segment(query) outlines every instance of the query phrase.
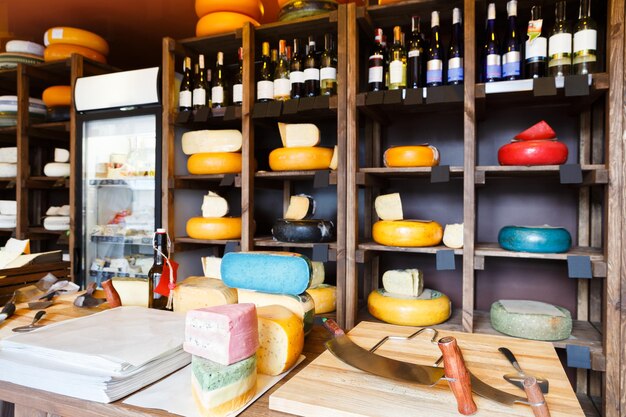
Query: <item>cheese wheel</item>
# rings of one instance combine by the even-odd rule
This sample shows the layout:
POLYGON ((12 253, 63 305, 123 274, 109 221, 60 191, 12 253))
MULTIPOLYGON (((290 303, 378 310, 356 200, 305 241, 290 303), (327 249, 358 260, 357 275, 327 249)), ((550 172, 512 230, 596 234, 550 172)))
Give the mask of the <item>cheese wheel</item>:
POLYGON ((0 178, 12 178, 16 177, 17 173, 17 164, 11 163, 4 163, 0 162, 0 178))
POLYGON ((73 53, 78 54, 97 62, 106 63, 106 59, 104 55, 94 50, 82 46, 63 44, 54 44, 47 47, 44 52, 44 58, 45 62, 64 60, 70 58, 73 53))
POLYGON ((222 34, 235 31, 243 27, 246 22, 250 22, 254 26, 260 26, 259 22, 253 18, 244 14, 224 11, 225 12, 217 12, 208 14, 204 16, 197 22, 196 29, 196 36, 201 37, 222 34))
POLYGON ((240 152, 242 145, 242 135, 239 130, 232 129, 228 130, 202 130, 185 132, 182 136, 182 151, 187 155, 202 153, 229 152, 240 152))
POLYGON ((337 291, 336 286, 326 284, 322 284, 314 288, 309 288, 306 292, 313 298, 315 306, 315 314, 326 314, 332 312, 336 310, 336 296, 337 291))
POLYGON ((392 147, 386 150, 384 154, 384 163, 386 167, 431 167, 439 164, 439 152, 434 146, 424 145, 420 145, 416 146, 404 146, 392 147))
POLYGON ((51 231, 65 231, 70 229, 70 216, 49 216, 44 218, 43 225, 44 229, 51 231))
POLYGON ((403 220, 403 212, 401 198, 399 193, 391 193, 393 194, 379 195, 375 200, 375 210, 378 217, 382 220, 403 220))
POLYGON ((264 306, 257 309, 259 340, 260 344, 257 354, 257 369, 259 373, 275 376, 281 374, 295 365, 302 351, 304 344, 304 333, 301 320, 293 313, 285 307, 278 305, 264 306))
POLYGON ((54 27, 47 30, 44 34, 44 45, 48 47, 60 44, 69 45, 73 45, 90 49, 102 55, 108 55, 109 51, 109 46, 106 40, 97 34, 81 29, 69 27, 54 27))
POLYGON ((274 171, 309 170, 317 170, 328 169, 331 163, 333 153, 333 149, 318 147, 296 147, 292 148, 278 148, 272 151, 269 156, 269 162, 270 168, 274 171))
POLYGON ((195 0, 195 9, 197 17, 200 18, 208 14, 218 12, 233 12, 246 15, 258 21, 260 21, 263 17, 263 6, 260 0, 195 0))
POLYGON ((443 231, 442 227, 439 223, 432 221, 409 220, 389 221, 381 220, 376 222, 373 226, 372 231, 373 240, 379 244, 387 246, 410 247, 422 247, 438 245, 442 241, 443 231))
POLYGON ((52 177, 69 177, 71 172, 71 167, 70 163, 50 162, 52 163, 47 163, 44 167, 43 171, 45 176, 52 177))
POLYGON ((314 324, 314 317, 316 313, 316 305, 313 297, 305 292, 299 295, 277 294, 272 294, 242 289, 237 289, 239 303, 250 303, 254 304, 258 307, 262 307, 272 305, 279 305, 288 309, 299 317, 302 322, 305 335, 309 333, 312 329, 314 324))
POLYGON ((498 152, 498 160, 501 165, 519 165, 523 166, 558 165, 563 164, 567 161, 568 155, 568 149, 566 145, 558 141, 546 140, 530 140, 526 141, 512 142, 501 147, 498 152))
POLYGON ((555 131, 543 120, 538 123, 534 125, 520 133, 515 136, 514 139, 519 140, 539 140, 552 139, 557 137, 555 131))
POLYGON ((70 106, 61 106, 57 107, 48 108, 46 115, 46 121, 51 122, 67 121, 71 119, 70 118, 71 113, 70 106))
POLYGON ((498 243, 504 249, 519 252, 546 253, 559 253, 566 252, 570 249, 572 241, 570 233, 566 229, 546 226, 529 227, 519 226, 505 226, 500 231, 498 235, 498 243))
POLYGON ((44 46, 33 42, 21 40, 12 40, 7 42, 5 48, 7 52, 31 54, 39 56, 43 56, 44 52, 44 46))
POLYGON ((449 319, 451 312, 451 302, 447 296, 437 291, 429 289, 425 289, 420 297, 409 297, 395 296, 388 293, 383 289, 378 289, 369 294, 368 301, 368 310, 374 317, 385 322, 393 324, 411 326, 429 326, 439 324, 449 319))
POLYGON ((335 235, 334 231, 335 227, 332 221, 313 219, 293 220, 279 219, 272 225, 272 235, 277 241, 295 243, 321 243, 333 241, 335 235))
POLYGON ((186 231, 189 237, 196 239, 207 240, 218 240, 241 239, 241 217, 235 217, 208 218, 200 217, 193 217, 188 220, 186 226, 186 231))
POLYGON ((240 173, 242 168, 242 160, 241 153, 221 152, 214 153, 200 153, 192 155, 188 158, 187 167, 190 174, 199 175, 224 174, 235 173, 240 173))
POLYGON ((227 287, 221 280, 214 278, 192 276, 177 284, 173 291, 173 308, 174 312, 184 312, 201 308, 238 303, 237 290, 227 287))
POLYGON ((42 100, 47 107, 66 106, 71 106, 71 97, 72 95, 71 86, 58 85, 56 86, 52 86, 45 89, 42 94, 42 100))
POLYGON ((70 154, 68 150, 60 148, 55 148, 54 151, 54 162, 63 163, 68 163, 70 159, 70 154))
POLYGON ((444 245, 450 248, 459 249, 463 247, 463 243, 464 237, 463 233, 464 231, 464 227, 463 222, 459 224, 447 224, 444 229, 443 240, 444 245))
POLYGON ((492 327, 496 330, 507 335, 522 338, 536 340, 553 341, 566 339, 570 337, 572 329, 572 319, 571 314, 567 309, 557 306, 553 306, 549 304, 535 301, 519 300, 514 300, 517 304, 522 306, 521 310, 515 311, 508 311, 503 304, 508 300, 498 300, 491 305, 490 316, 492 327), (558 315, 546 314, 545 310, 555 310, 558 315))

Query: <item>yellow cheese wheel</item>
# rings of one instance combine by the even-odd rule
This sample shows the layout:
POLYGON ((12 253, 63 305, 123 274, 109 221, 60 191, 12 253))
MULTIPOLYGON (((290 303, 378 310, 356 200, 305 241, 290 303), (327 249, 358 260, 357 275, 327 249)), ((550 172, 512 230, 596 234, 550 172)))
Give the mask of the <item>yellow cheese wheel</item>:
POLYGON ((315 306, 315 314, 323 314, 332 312, 336 310, 336 295, 337 291, 336 287, 331 285, 325 284, 321 284, 316 287, 307 289, 306 292, 313 298, 315 306))
POLYGON ((447 320, 451 314, 451 303, 448 297, 444 294, 434 290, 425 289, 421 296, 417 297, 405 297, 392 295, 383 289, 378 289, 369 294, 368 301, 368 310, 374 317, 385 322, 393 324, 411 326, 429 326, 438 324, 447 320))
POLYGON ((241 239, 241 217, 235 217, 210 218, 198 217, 193 217, 188 220, 186 226, 186 231, 189 237, 196 239, 211 240, 216 240, 241 239))
POLYGON ((270 375, 279 375, 293 366, 297 361, 302 351, 304 343, 304 335, 303 324, 298 316, 285 307, 278 305, 271 305, 257 308, 259 347, 257 351, 257 369, 259 373, 270 375))
POLYGON ((45 89, 42 94, 42 100, 47 107, 68 106, 72 105, 71 104, 71 94, 72 96, 71 86, 57 85, 59 86, 52 86, 45 89))
POLYGON ((261 21, 263 17, 263 5, 260 0, 195 0, 195 10, 198 17, 200 18, 208 14, 218 12, 233 12, 243 14, 249 16, 257 21, 261 21))
POLYGON ((329 169, 333 154, 333 149, 318 147, 294 147, 292 148, 278 148, 272 151, 269 156, 269 162, 270 168, 274 171, 309 170, 314 170, 329 169))
POLYGON ((214 153, 202 153, 191 155, 188 159, 187 166, 190 174, 202 175, 217 174, 240 173, 242 168, 242 158, 241 153, 223 152, 216 152, 214 153))
POLYGON ((372 228, 373 241, 386 246, 411 247, 424 247, 437 245, 441 242, 443 235, 443 229, 441 225, 434 221, 408 220, 387 221, 383 220, 376 222, 372 228))
POLYGON ((44 61, 47 62, 69 59, 73 53, 75 53, 97 62, 106 63, 106 57, 97 51, 82 46, 65 44, 54 44, 47 47, 44 52, 44 61))
POLYGON ((404 146, 392 147, 386 150, 384 154, 384 163, 386 167, 431 167, 439 164, 439 152, 435 147, 426 145, 419 145, 415 146, 404 146))
POLYGON ((109 51, 109 46, 106 40, 97 34, 81 29, 69 27, 54 27, 47 30, 44 35, 44 44, 47 46, 58 44, 75 45, 91 49, 103 55, 108 55, 109 51))
POLYGON ((196 29, 196 36, 200 37, 221 34, 234 31, 241 28, 246 22, 250 22, 255 26, 260 26, 259 22, 251 17, 244 14, 224 11, 207 14, 204 16, 197 22, 196 29))

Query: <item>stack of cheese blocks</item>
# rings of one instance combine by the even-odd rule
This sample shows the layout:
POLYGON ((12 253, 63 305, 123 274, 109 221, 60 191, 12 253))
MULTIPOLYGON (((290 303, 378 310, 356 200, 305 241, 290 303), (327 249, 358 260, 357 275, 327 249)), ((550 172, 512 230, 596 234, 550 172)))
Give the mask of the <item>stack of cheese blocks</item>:
POLYGON ((65 177, 69 177, 71 173, 70 154, 68 150, 59 148, 55 148, 54 153, 54 162, 50 162, 45 165, 43 170, 45 176, 50 177, 57 177, 61 178, 65 177))
POLYGON ((301 194, 295 196, 291 196, 290 203, 283 219, 277 219, 272 228, 272 234, 274 239, 281 242, 298 243, 317 243, 330 242, 335 238, 334 225, 332 221, 317 219, 312 218, 315 213, 316 203, 312 196, 301 194))
POLYGON ((498 160, 501 165, 535 166, 564 164, 567 160, 568 156, 568 149, 566 145, 558 141, 555 131, 543 120, 535 125, 515 136, 513 141, 501 147, 498 152, 498 160))
POLYGON ((69 27, 54 27, 47 30, 44 34, 44 44, 46 48, 44 52, 44 60, 48 62, 68 59, 73 54, 78 54, 97 62, 106 63, 106 57, 109 52, 109 46, 105 39, 94 33, 81 29, 69 27))
MULTIPOLYGON (((16 95, 6 95, 4 96, 0 96, 0 127, 13 126, 17 126, 18 98, 16 95)), ((29 98, 29 106, 28 110, 30 122, 33 123, 39 123, 45 121, 46 111, 46 107, 42 100, 34 98, 29 98)))
POLYGON ((376 289, 368 296, 368 311, 378 319, 393 324, 412 326, 429 326, 439 324, 447 320, 451 314, 451 302, 447 296, 437 291, 423 288, 423 272, 417 269, 407 269, 405 270, 389 270, 384 273, 382 279, 384 289, 376 289))
POLYGON ((291 124, 279 123, 278 125, 281 139, 283 146, 272 151, 269 156, 269 162, 270 168, 274 171, 324 170, 329 169, 336 170, 338 163, 338 154, 337 145, 333 149, 316 146, 320 143, 320 130, 313 124, 291 124))
POLYGON ((52 206, 47 210, 46 215, 43 222, 43 226, 46 230, 53 231, 66 231, 70 229, 70 205, 65 205, 60 207, 52 206))
POLYGON ((186 229, 188 236, 195 239, 208 240, 218 240, 241 239, 241 217, 227 217, 229 210, 229 205, 226 199, 211 191, 204 197, 202 207, 202 217, 193 217, 188 220, 186 225, 186 229))
POLYGON ((17 206, 16 201, 12 200, 0 200, 0 228, 15 228, 16 226, 17 206))
POLYGON ((55 85, 57 86, 52 86, 45 89, 42 94, 42 100, 47 107, 48 112, 47 115, 47 121, 52 122, 65 121, 70 119, 71 96, 72 96, 71 86, 65 85, 55 85))
POLYGON ((264 14, 264 8, 261 0, 195 0, 195 10, 199 20, 196 26, 196 36, 200 37, 225 33, 234 31, 241 28, 246 22, 250 22, 253 26, 259 26, 264 14))
POLYGON ((242 169, 242 157, 241 153, 242 143, 242 135, 240 131, 236 130, 201 130, 185 132, 182 137, 182 147, 183 153, 190 156, 187 163, 187 167, 190 174, 199 175, 232 174, 240 173, 242 169))
POLYGON ((0 178, 15 178, 17 174, 17 147, 7 147, 3 148, 0 148, 0 178))
POLYGON ((44 54, 44 47, 36 43, 24 40, 11 40, 6 43, 5 52, 0 53, 0 69, 9 69, 16 68, 19 63, 23 64, 32 65, 44 62, 43 56, 44 54))

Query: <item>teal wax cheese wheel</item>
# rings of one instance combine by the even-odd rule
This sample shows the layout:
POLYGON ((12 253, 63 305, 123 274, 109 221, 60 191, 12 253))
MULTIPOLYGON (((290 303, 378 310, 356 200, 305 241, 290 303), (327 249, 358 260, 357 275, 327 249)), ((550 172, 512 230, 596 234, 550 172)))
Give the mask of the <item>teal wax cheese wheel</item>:
POLYGON ((504 249, 519 252, 546 253, 561 253, 570 250, 572 240, 569 232, 563 228, 544 226, 526 227, 528 226, 505 226, 500 231, 498 237, 498 243, 504 249))
POLYGON ((238 288, 275 294, 285 294, 298 295, 304 293, 309 286, 312 274, 312 268, 310 260, 302 254, 287 252, 253 251, 251 252, 229 252, 223 257, 220 269, 223 282, 229 287, 238 288))
POLYGON ((571 313, 565 308, 537 301, 523 300, 500 300, 492 303, 490 314, 492 327, 496 330, 507 335, 527 339, 549 341, 562 340, 570 337, 572 329, 572 322, 571 313))

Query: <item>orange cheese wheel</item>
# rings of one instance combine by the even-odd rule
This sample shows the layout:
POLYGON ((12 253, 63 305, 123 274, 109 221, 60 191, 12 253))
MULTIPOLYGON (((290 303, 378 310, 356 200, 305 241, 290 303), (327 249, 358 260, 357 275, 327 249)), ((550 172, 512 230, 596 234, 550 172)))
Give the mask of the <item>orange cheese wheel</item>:
POLYGON ((209 240, 241 239, 241 217, 235 217, 210 218, 198 217, 193 217, 188 220, 186 226, 186 231, 189 237, 196 239, 209 240))
POLYGON ((255 26, 260 26, 259 22, 253 18, 244 14, 231 12, 216 12, 205 15, 197 22, 196 29, 196 36, 200 37, 221 34, 234 31, 241 28, 246 22, 250 22, 255 26))
POLYGON ((386 150, 384 154, 384 163, 386 167, 431 167, 439 164, 439 152, 435 147, 426 145, 419 145, 415 146, 404 146, 392 147, 386 150))
POLYGON ((44 62, 63 60, 70 58, 73 53, 81 55, 94 61, 102 63, 106 63, 106 57, 100 53, 96 51, 82 46, 65 44, 54 44, 47 47, 44 52, 44 62))
POLYGON ((438 245, 441 241, 443 237, 443 229, 441 225, 434 221, 408 220, 387 221, 382 220, 376 222, 372 228, 372 232, 373 240, 381 245, 403 247, 425 247, 438 245))
POLYGON ((97 34, 81 29, 69 27, 54 27, 47 30, 44 35, 44 42, 45 46, 57 44, 75 45, 91 49, 103 55, 108 55, 109 51, 109 46, 106 40, 97 34))
POLYGON ((240 173, 242 168, 242 158, 241 153, 227 152, 216 152, 214 153, 199 153, 190 156, 187 163, 188 170, 190 174, 202 175, 219 174, 240 173))
POLYGON ((329 169, 333 153, 333 149, 320 147, 293 147, 291 148, 278 148, 272 151, 269 156, 269 162, 270 168, 274 171, 309 170, 314 170, 329 169))
POLYGON ((259 0, 195 0, 195 10, 198 17, 201 18, 208 14, 218 12, 232 12, 246 15, 258 21, 262 21, 264 8, 262 2, 259 0))
POLYGON ((64 86, 61 85, 57 86, 52 86, 45 89, 42 94, 42 100, 47 107, 70 106, 71 104, 71 86, 64 86))

